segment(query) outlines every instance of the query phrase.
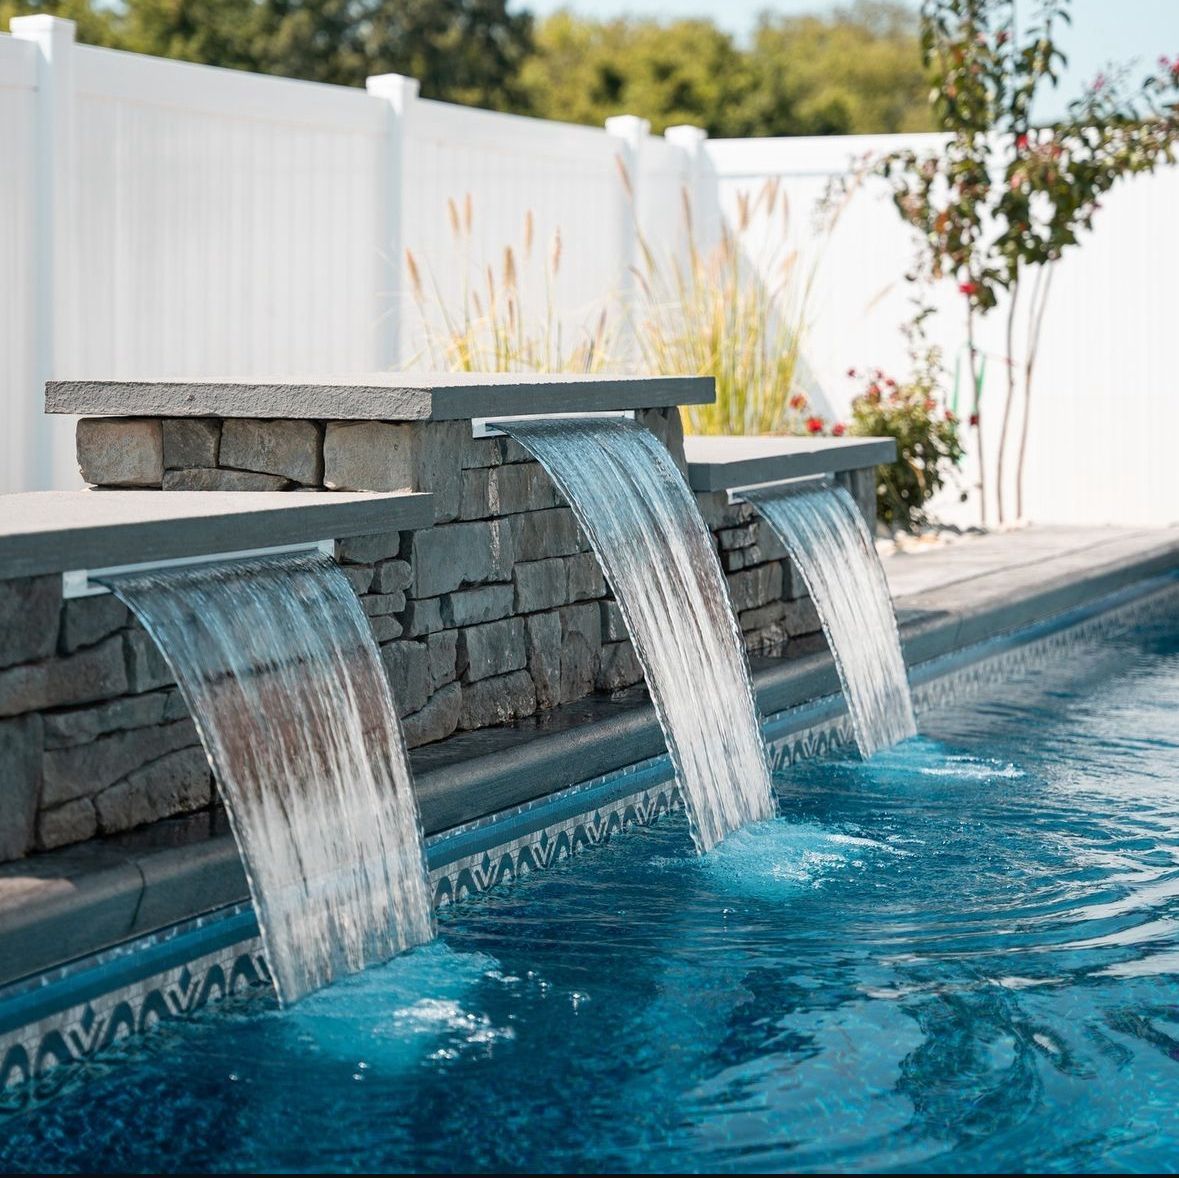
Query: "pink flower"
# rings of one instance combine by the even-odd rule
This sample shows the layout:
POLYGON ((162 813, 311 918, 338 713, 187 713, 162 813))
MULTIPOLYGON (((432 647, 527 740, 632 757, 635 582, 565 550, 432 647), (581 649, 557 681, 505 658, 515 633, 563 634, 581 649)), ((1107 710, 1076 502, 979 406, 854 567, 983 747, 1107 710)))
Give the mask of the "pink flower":
POLYGON ((840 437, 844 435, 846 428, 844 424, 840 422, 833 425, 832 430, 832 435, 836 437, 840 437))

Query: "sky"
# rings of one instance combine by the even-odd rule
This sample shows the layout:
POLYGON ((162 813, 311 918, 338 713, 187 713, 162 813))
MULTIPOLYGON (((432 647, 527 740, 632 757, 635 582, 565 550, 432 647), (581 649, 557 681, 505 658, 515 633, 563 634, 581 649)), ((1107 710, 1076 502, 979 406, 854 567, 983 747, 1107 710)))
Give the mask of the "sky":
MULTIPOLYGON (((1078 95, 1084 83, 1113 63, 1126 63, 1136 58, 1144 69, 1152 67, 1160 54, 1179 55, 1179 0, 1072 0, 1073 26, 1064 28, 1058 41, 1070 60, 1058 91, 1057 103, 1049 102, 1040 117, 1050 118, 1062 114, 1067 102, 1078 95)), ((541 16, 566 7, 583 16, 605 19, 622 16, 662 19, 705 16, 740 38, 749 34, 760 11, 768 10, 776 14, 793 15, 828 11, 840 5, 832 0, 727 0, 710 3, 706 0, 517 0, 515 7, 526 8, 541 16)))

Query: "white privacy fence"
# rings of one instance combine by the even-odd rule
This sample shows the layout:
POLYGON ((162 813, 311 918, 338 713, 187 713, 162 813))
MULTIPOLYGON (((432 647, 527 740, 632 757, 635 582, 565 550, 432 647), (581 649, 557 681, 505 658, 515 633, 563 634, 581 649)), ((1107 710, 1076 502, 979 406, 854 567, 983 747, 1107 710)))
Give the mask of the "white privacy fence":
MULTIPOLYGON (((0 456, 0 490, 77 486, 71 422, 46 419, 39 407, 46 377, 236 376, 357 372, 424 361, 424 335, 401 258, 407 246, 420 262, 430 305, 458 306, 465 283, 502 282, 503 249, 513 246, 525 313, 537 318, 551 305, 569 344, 591 329, 602 306, 626 305, 637 254, 636 225, 661 253, 682 248, 681 192, 686 189, 706 235, 741 190, 780 175, 792 202, 800 250, 813 257, 808 206, 853 154, 898 144, 889 138, 708 141, 693 127, 650 136, 643 121, 624 116, 597 130, 420 100, 413 80, 389 76, 370 79, 367 92, 197 66, 75 45, 70 22, 29 16, 0 38, 0 456), (525 217, 531 213, 533 259, 525 259, 525 217), (559 274, 551 275, 554 237, 561 235, 559 274), (620 162, 631 178, 633 201, 619 177, 620 162)), ((1169 460, 1179 415, 1169 391, 1179 176, 1137 180, 1111 196, 1092 241, 1060 268, 1046 323, 1028 483, 1030 514, 1042 520, 1168 522, 1179 517, 1179 465, 1169 460)), ((907 235, 882 193, 865 190, 847 207, 818 264, 806 360, 834 415, 846 412, 849 365, 902 368, 907 235)), ((963 339, 953 291, 938 326, 951 358, 963 339)), ((986 398, 995 421, 1002 364, 991 367, 986 398)), ((997 317, 981 342, 998 355, 997 317)))

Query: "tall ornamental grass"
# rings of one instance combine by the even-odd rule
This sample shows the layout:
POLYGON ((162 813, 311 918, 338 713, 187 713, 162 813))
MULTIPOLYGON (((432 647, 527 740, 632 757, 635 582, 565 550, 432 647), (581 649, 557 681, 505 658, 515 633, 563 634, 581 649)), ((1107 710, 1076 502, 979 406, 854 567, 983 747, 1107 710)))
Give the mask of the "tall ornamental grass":
POLYGON ((605 305, 572 342, 567 339, 554 301, 561 269, 564 241, 558 228, 545 251, 536 249, 533 211, 525 212, 521 242, 504 246, 499 266, 475 261, 472 254, 473 201, 468 193, 460 207, 453 198, 446 204, 454 252, 454 268, 461 277, 457 301, 447 298, 433 273, 425 273, 412 250, 406 249, 406 268, 422 328, 423 346, 415 360, 439 371, 482 372, 600 372, 608 365, 612 345, 609 316, 605 305), (540 291, 539 310, 528 299, 540 291))

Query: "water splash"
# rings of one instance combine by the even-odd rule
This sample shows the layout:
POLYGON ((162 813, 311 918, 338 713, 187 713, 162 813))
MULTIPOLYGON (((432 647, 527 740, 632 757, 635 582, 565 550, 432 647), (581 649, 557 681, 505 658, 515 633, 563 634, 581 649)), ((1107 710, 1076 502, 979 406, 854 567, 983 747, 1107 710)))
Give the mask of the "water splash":
POLYGON ((769 771, 744 648, 711 537, 688 488, 664 447, 645 429, 629 419, 582 419, 506 422, 501 427, 539 460, 571 505, 590 540, 614 592, 645 674, 686 806, 696 849, 706 852, 733 830, 774 814, 769 771))
POLYGON ((279 1001, 289 1003, 345 973, 355 972, 433 937, 433 919, 421 832, 404 741, 385 674, 366 618, 344 574, 326 556, 294 555, 126 575, 110 579, 111 590, 133 610, 162 650, 193 715, 225 800, 244 864, 279 1001))
POLYGON ((866 523, 850 494, 838 485, 811 483, 750 488, 740 493, 758 510, 787 548, 813 599, 835 660, 861 755, 866 758, 875 752, 916 734, 916 723, 896 621, 887 582, 866 523))

